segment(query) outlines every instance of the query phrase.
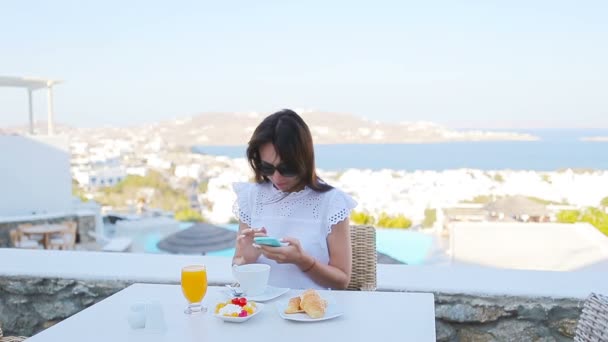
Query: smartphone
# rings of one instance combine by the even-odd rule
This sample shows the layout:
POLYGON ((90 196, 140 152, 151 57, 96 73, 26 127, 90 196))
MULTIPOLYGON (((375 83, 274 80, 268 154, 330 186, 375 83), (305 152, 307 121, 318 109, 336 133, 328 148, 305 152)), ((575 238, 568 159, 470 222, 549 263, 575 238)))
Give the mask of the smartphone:
POLYGON ((289 244, 287 243, 281 243, 279 239, 272 237, 254 237, 254 243, 258 244, 259 245, 264 245, 268 246, 277 247, 287 246, 289 244))

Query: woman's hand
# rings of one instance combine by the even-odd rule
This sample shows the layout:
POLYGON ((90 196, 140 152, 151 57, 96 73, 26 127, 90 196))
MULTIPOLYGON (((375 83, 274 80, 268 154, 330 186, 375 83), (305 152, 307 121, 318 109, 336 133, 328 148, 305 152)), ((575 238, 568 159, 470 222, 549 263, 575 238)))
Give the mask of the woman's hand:
POLYGON ((245 264, 252 263, 256 262, 260 255, 262 254, 261 251, 253 246, 254 241, 253 238, 259 236, 266 236, 267 233, 265 227, 258 230, 247 227, 241 228, 237 237, 236 245, 236 249, 235 256, 232 263, 239 264, 245 264))
POLYGON ((279 263, 290 263, 296 265, 302 269, 306 269, 314 260, 304 252, 299 240, 294 238, 287 237, 282 239, 282 242, 285 242, 289 244, 288 246, 280 247, 264 246, 260 246, 261 253, 266 257, 279 263))

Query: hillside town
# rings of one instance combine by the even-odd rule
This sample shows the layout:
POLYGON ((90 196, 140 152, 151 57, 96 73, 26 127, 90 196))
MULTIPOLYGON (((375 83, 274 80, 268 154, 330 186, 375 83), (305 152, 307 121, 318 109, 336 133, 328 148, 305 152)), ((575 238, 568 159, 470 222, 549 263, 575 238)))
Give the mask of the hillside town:
MULTIPOLYGON (((392 215, 405 215, 416 224, 424 220, 425 209, 447 208, 473 201, 480 196, 500 197, 516 195, 523 195, 542 200, 558 209, 597 206, 602 199, 608 195, 608 171, 598 171, 559 170, 547 172, 516 170, 501 170, 487 171, 471 169, 436 171, 427 170, 423 171, 349 169, 344 171, 320 170, 321 177, 352 195, 360 203, 356 210, 378 216, 382 212, 392 215)), ((222 223, 231 221, 234 196, 231 186, 232 182, 247 181, 251 178, 251 171, 244 158, 232 158, 195 153, 175 140, 167 140, 167 125, 151 125, 147 129, 109 128, 96 130, 76 129, 70 130, 71 169, 73 178, 85 198, 93 199, 100 189, 114 186, 130 175, 145 176, 151 171, 160 173, 171 186, 184 192, 192 208, 200 211, 203 217, 210 222, 222 223)), ((106 208, 116 210, 134 210, 137 199, 132 199, 131 208, 106 208)), ((312 125, 312 129, 318 132, 320 127, 312 125)))

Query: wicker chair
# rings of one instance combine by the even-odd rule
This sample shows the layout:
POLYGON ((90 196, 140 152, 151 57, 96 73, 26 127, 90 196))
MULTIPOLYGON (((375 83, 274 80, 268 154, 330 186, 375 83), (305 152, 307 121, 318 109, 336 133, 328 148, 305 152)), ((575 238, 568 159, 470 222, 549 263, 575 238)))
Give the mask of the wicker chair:
POLYGON ((0 342, 20 342, 25 340, 27 338, 23 336, 3 336, 3 332, 1 328, 1 321, 0 324, 0 342))
POLYGON ((347 289, 352 290, 375 290, 377 285, 376 272, 377 264, 376 241, 376 234, 375 227, 367 225, 355 225, 350 227, 350 233, 352 249, 352 266, 351 279, 347 289))
POLYGON ((608 341, 608 297, 598 294, 592 293, 586 300, 580 317, 577 326, 574 341, 579 342, 595 342, 608 341))

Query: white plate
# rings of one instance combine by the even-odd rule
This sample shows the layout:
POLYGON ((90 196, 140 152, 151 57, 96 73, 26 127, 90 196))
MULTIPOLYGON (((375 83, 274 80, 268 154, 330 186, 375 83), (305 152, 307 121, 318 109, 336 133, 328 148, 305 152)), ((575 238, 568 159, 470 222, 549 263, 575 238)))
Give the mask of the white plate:
POLYGON ((264 308, 264 304, 258 303, 256 303, 256 311, 252 314, 245 317, 239 317, 225 316, 218 314, 214 314, 214 316, 227 322, 241 323, 246 321, 260 313, 263 309, 264 308))
MULTIPOLYGON (((271 286, 267 286, 264 293, 254 296, 247 296, 246 293, 243 297, 256 302, 263 302, 271 300, 276 298, 286 293, 291 289, 287 288, 279 288, 271 286)), ((229 296, 232 297, 229 289, 224 289, 223 292, 229 296)))
POLYGON ((281 301, 276 303, 276 308, 279 314, 283 319, 304 322, 314 322, 327 320, 335 318, 343 315, 344 313, 340 305, 336 302, 334 298, 328 295, 325 295, 321 297, 326 300, 328 304, 326 311, 324 316, 316 319, 312 318, 305 313, 288 314, 284 313, 290 299, 281 301))

